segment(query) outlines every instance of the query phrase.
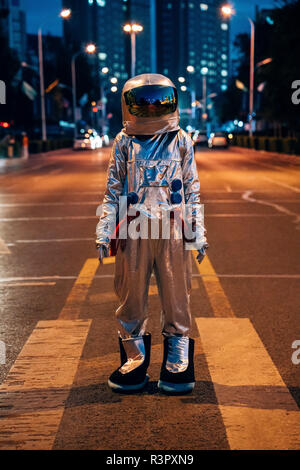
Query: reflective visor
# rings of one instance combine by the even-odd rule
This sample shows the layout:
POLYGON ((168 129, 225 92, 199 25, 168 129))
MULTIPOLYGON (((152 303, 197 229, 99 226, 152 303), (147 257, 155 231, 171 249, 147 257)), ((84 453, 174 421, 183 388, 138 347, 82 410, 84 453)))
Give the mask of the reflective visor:
POLYGON ((140 117, 159 117, 174 113, 176 111, 178 102, 176 89, 170 86, 158 85, 147 85, 135 88, 124 93, 125 102, 129 110, 130 114, 140 117))

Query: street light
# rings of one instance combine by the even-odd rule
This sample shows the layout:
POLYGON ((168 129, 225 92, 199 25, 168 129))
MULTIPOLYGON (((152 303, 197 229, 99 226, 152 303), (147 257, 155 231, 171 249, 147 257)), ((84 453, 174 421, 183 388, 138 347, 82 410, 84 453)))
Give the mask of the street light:
POLYGON ((114 93, 118 91, 118 88, 116 86, 112 86, 111 89, 112 92, 114 93))
MULTIPOLYGON (((190 90, 191 96, 191 103, 195 102, 196 100, 196 95, 195 84, 194 82, 190 90)), ((186 69, 188 73, 193 74, 194 74, 195 70, 195 67, 192 65, 188 65, 186 69)), ((196 117, 196 108, 192 106, 192 116, 193 124, 194 124, 196 117)))
POLYGON ((107 67, 103 67, 101 70, 101 71, 103 74, 107 74, 109 72, 109 68, 107 67))
POLYGON ((61 18, 66 19, 70 18, 71 17, 71 13, 72 13, 70 8, 66 8, 62 9, 59 15, 61 18))
MULTIPOLYGON (((43 57, 43 52, 42 31, 42 27, 39 27, 38 32, 38 48, 39 66, 40 88, 41 113, 42 129, 42 140, 47 142, 47 132, 46 119, 45 96, 44 76, 43 57)), ((71 9, 63 8, 59 15, 63 20, 68 19, 71 15, 71 9)))
POLYGON ((129 33, 130 33, 131 41, 131 77, 135 76, 136 60, 136 34, 142 31, 143 31, 143 27, 141 25, 137 24, 126 24, 123 28, 124 32, 129 33))
POLYGON ((223 5, 221 9, 222 14, 226 17, 231 17, 234 13, 234 11, 231 5, 227 4, 225 5, 223 5))
POLYGON ((111 83, 116 84, 118 81, 119 80, 115 77, 113 77, 110 79, 111 83))
POLYGON ((186 70, 190 73, 194 73, 195 71, 195 70, 194 66, 190 65, 188 65, 186 70))
POLYGON ((208 71, 209 71, 207 67, 202 67, 201 71, 202 77, 202 86, 203 86, 202 90, 203 108, 202 120, 206 123, 207 115, 206 111, 207 105, 207 77, 208 71))
MULTIPOLYGON (((255 58, 255 25, 252 19, 248 17, 248 20, 250 24, 251 28, 250 51, 250 75, 249 84, 250 82, 249 89, 249 136, 252 137, 253 135, 252 123, 253 119, 254 101, 254 78, 255 66, 254 62, 255 58)), ((221 9, 222 14, 226 17, 231 17, 234 13, 233 8, 229 5, 224 5, 221 9)))
MULTIPOLYGON (((76 139, 77 134, 76 121, 76 100, 77 102, 76 95, 76 60, 78 56, 83 52, 80 50, 72 56, 71 66, 72 72, 72 87, 73 107, 74 131, 74 138, 76 139)), ((95 44, 87 44, 85 48, 85 52, 89 54, 91 54, 95 53, 96 49, 96 48, 95 44)))
POLYGON ((182 92, 183 90, 183 92, 187 91, 187 87, 184 85, 183 84, 180 88, 182 92))

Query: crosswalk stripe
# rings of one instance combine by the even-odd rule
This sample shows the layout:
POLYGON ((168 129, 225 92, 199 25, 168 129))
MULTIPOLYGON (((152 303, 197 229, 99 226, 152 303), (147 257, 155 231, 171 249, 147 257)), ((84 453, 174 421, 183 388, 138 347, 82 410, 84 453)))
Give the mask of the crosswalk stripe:
POLYGON ((0 237, 0 254, 10 254, 11 252, 3 240, 0 237))
POLYGON ((40 321, 29 338, 4 382, 0 387, 0 411, 1 415, 0 438, 0 449, 11 450, 27 449, 36 450, 40 449, 48 450, 52 448, 62 417, 70 390, 72 386, 82 352, 92 320, 57 320, 55 321, 40 321))
POLYGON ((72 289, 60 314, 58 319, 76 319, 79 317, 81 308, 85 301, 88 293, 89 288, 92 282, 99 265, 99 260, 96 258, 90 258, 86 260, 86 261, 72 289))
POLYGON ((232 309, 225 293, 220 282, 218 277, 208 256, 206 255, 200 266, 196 258, 198 253, 194 250, 193 254, 195 261, 196 265, 209 298, 210 303, 215 317, 234 317, 235 315, 232 309))
POLYGON ((220 410, 225 425, 229 445, 232 450, 287 450, 300 449, 300 412, 269 355, 249 319, 245 318, 196 318, 196 322, 214 386, 220 410))

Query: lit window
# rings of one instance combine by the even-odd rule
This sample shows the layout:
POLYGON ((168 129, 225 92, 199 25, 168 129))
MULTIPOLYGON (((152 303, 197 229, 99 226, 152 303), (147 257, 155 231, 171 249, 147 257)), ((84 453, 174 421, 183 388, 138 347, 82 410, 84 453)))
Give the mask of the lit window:
POLYGON ((222 54, 221 56, 222 60, 225 60, 223 61, 227 60, 227 55, 226 54, 222 54))
POLYGON ((105 0, 96 0, 98 5, 101 7, 104 7, 106 3, 105 0))
POLYGON ((227 70, 223 70, 222 69, 221 74, 223 77, 227 77, 228 75, 228 74, 227 70))
POLYGON ((107 54, 103 52, 100 52, 98 55, 99 59, 102 60, 106 60, 107 56, 107 54))
POLYGON ((166 67, 163 71, 163 72, 166 76, 169 72, 169 71, 166 67))
POLYGON ((94 1, 95 0, 88 0, 89 5, 93 5, 94 1))
POLYGON ((226 23, 222 23, 221 25, 221 29, 225 31, 229 30, 228 29, 228 24, 226 23))
POLYGON ((192 9, 194 8, 194 4, 193 3, 189 3, 189 8, 192 9))
POLYGON ((228 89, 227 85, 223 84, 221 86, 221 90, 224 91, 226 91, 228 89))
POLYGON ((200 9, 203 11, 207 11, 208 9, 208 5, 204 3, 200 3, 200 9))
POLYGON ((167 6, 168 9, 172 9, 172 4, 170 3, 168 3, 167 6))

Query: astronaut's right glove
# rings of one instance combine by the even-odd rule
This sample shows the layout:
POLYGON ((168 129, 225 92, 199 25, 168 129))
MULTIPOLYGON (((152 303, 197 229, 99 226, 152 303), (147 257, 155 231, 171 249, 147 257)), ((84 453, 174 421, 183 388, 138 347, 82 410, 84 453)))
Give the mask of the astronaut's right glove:
POLYGON ((198 251, 197 260, 199 264, 201 264, 206 254, 206 250, 209 248, 209 244, 207 243, 205 243, 201 249, 197 250, 198 251))
POLYGON ((98 250, 98 256, 101 266, 103 263, 103 258, 108 257, 109 257, 109 247, 104 243, 102 243, 96 242, 96 247, 98 250))

